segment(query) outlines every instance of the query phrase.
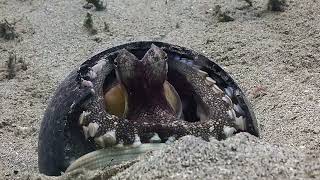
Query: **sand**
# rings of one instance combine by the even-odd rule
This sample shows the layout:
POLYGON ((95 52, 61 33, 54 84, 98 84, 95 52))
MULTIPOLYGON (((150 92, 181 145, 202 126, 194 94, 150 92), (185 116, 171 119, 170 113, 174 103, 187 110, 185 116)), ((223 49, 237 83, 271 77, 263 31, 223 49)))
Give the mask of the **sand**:
POLYGON ((220 64, 240 85, 252 104, 261 128, 261 138, 259 139, 243 134, 222 142, 212 141, 207 143, 193 137, 187 137, 164 150, 153 155, 144 157, 139 162, 113 178, 138 177, 153 179, 175 179, 183 177, 187 179, 202 178, 221 178, 248 179, 263 178, 267 179, 310 178, 320 179, 319 157, 320 151, 320 98, 318 94, 320 90, 320 3, 314 0, 287 1, 288 6, 284 12, 267 12, 267 0, 253 0, 253 7, 248 7, 246 2, 241 0, 204 0, 200 1, 192 0, 107 0, 107 8, 103 11, 88 10, 83 8, 84 0, 53 1, 33 0, 0 0, 0 20, 5 18, 10 22, 16 22, 15 26, 19 37, 13 40, 0 39, 0 179, 8 179, 27 178, 26 174, 37 176, 37 141, 41 120, 48 101, 57 86, 69 72, 95 53, 122 43, 143 40, 156 40, 184 46, 202 53, 220 64), (9 80, 6 77, 6 62, 12 50, 18 57, 22 57, 27 64, 28 70, 19 70, 14 78, 9 80), (98 34, 92 35, 82 26, 87 12, 91 12, 98 34), (218 18, 214 14, 216 5, 221 5, 221 10, 234 18, 232 22, 218 22, 218 18), (229 144, 234 144, 241 149, 234 152, 229 144), (104 30, 104 21, 109 25, 109 31, 104 30), (188 166, 181 165, 190 158, 188 166), (208 161, 212 155, 217 161, 208 161), (174 161, 178 158, 183 159, 178 162, 174 161), (202 156, 198 157, 199 152, 202 156))

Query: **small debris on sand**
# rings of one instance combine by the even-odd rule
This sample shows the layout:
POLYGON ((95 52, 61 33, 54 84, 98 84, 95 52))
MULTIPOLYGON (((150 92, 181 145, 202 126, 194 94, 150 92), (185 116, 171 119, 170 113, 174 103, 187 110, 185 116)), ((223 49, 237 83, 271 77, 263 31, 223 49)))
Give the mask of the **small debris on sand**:
POLYGON ((227 11, 226 12, 222 12, 221 7, 222 6, 219 5, 215 6, 215 13, 217 17, 219 22, 227 22, 234 21, 234 18, 229 15, 227 11))
POLYGON ((286 0, 269 0, 268 5, 268 10, 273 11, 284 11, 286 6, 286 0))
POLYGON ((1 21, 0 24, 0 37, 5 39, 8 40, 12 40, 18 37, 18 33, 17 35, 15 28, 15 23, 9 23, 5 18, 2 23, 1 21))
POLYGON ((97 11, 101 11, 105 9, 106 9, 106 7, 103 3, 102 1, 98 0, 87 0, 87 3, 93 4, 95 7, 97 11))
POLYGON ((28 69, 27 66, 27 65, 23 58, 21 57, 17 59, 17 57, 16 53, 12 52, 9 52, 9 55, 7 63, 7 73, 6 78, 9 79, 13 79, 18 71, 22 70, 24 71, 28 69))
POLYGON ((97 34, 97 29, 95 29, 93 23, 92 14, 88 12, 86 15, 86 17, 84 23, 84 27, 88 30, 91 35, 93 35, 97 34))

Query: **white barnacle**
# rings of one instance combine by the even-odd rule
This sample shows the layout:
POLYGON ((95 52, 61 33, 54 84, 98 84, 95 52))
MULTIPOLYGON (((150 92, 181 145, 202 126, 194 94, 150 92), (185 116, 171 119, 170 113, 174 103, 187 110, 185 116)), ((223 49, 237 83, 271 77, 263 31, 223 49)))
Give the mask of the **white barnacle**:
POLYGON ((88 127, 84 126, 82 126, 84 135, 86 140, 88 139, 89 135, 88 131, 88 127))
POLYGON ((91 87, 90 92, 93 94, 95 94, 95 90, 92 88, 91 87))
POLYGON ((90 137, 94 137, 98 131, 99 125, 96 123, 89 123, 88 128, 88 132, 90 136, 90 137))
POLYGON ((212 85, 216 83, 217 82, 210 77, 208 75, 205 80, 205 82, 207 85, 211 87, 212 85))
POLYGON ((106 146, 107 147, 115 145, 117 141, 116 138, 115 131, 113 132, 107 133, 103 135, 104 141, 104 142, 106 146))
POLYGON ((213 126, 212 125, 209 129, 210 133, 214 132, 215 131, 215 127, 213 126))
POLYGON ((173 144, 176 139, 174 136, 170 136, 166 142, 164 143, 169 144, 173 144))
POLYGON ((130 146, 135 147, 137 147, 141 145, 142 144, 140 140, 140 138, 138 134, 135 134, 135 138, 134 143, 130 146))
POLYGON ((216 94, 220 94, 225 93, 215 84, 213 84, 212 88, 213 90, 216 94))
POLYGON ((230 97, 234 96, 233 95, 233 91, 232 87, 229 87, 225 88, 225 93, 230 97))
POLYGON ((90 70, 87 74, 88 77, 93 80, 94 79, 98 76, 97 75, 93 70, 90 70))
POLYGON ((105 60, 101 60, 96 63, 98 64, 95 64, 92 68, 93 72, 98 73, 102 70, 103 66, 107 65, 106 64, 106 61, 105 60))
POLYGON ((238 117, 235 118, 235 123, 238 127, 239 129, 244 130, 245 130, 246 125, 245 124, 245 118, 242 116, 238 117))
POLYGON ((244 111, 239 104, 234 104, 234 105, 233 109, 238 113, 242 115, 246 114, 245 113, 244 111))
POLYGON ((82 79, 81 82, 81 86, 84 87, 93 87, 93 83, 90 81, 82 79))
POLYGON ((208 73, 199 69, 197 69, 198 75, 200 75, 202 77, 207 77, 208 75, 208 73))
POLYGON ((155 134, 150 138, 150 143, 160 143, 161 141, 161 139, 157 133, 153 133, 155 134))
POLYGON ((232 101, 228 95, 226 95, 222 97, 223 102, 224 101, 229 105, 233 107, 233 105, 232 101))
POLYGON ((82 125, 84 124, 87 116, 91 114, 91 112, 83 111, 79 117, 79 124, 82 125))
POLYGON ((234 120, 236 118, 236 114, 234 110, 232 109, 231 109, 227 111, 227 115, 228 114, 230 118, 234 120))
POLYGON ((103 136, 98 136, 100 137, 95 137, 94 140, 96 144, 102 148, 105 148, 104 139, 103 141, 103 136))
POLYGON ((111 136, 115 138, 116 138, 116 131, 115 130, 111 130, 111 131, 106 132, 106 134, 111 136))
POLYGON ((115 130, 111 130, 113 131, 109 131, 104 134, 104 135, 97 137, 94 139, 97 144, 101 147, 103 148, 108 147, 110 147, 116 144, 117 140, 116 142, 116 137, 115 130))

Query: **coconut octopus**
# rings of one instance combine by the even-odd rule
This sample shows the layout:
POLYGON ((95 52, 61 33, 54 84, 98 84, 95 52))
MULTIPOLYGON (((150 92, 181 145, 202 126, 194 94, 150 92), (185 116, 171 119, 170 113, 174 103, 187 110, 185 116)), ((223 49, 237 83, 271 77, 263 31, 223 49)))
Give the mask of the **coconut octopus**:
POLYGON ((225 71, 212 61, 193 51, 179 46, 158 42, 134 42, 109 49, 94 56, 82 64, 79 69, 72 71, 60 85, 51 100, 45 112, 41 127, 39 138, 39 172, 49 175, 58 175, 62 172, 69 171, 83 167, 90 169, 106 166, 106 163, 118 164, 124 161, 132 159, 138 155, 147 151, 161 148, 167 143, 182 136, 189 135, 199 136, 206 140, 212 137, 219 139, 224 139, 238 132, 245 131, 259 137, 258 126, 250 105, 239 87, 225 71))

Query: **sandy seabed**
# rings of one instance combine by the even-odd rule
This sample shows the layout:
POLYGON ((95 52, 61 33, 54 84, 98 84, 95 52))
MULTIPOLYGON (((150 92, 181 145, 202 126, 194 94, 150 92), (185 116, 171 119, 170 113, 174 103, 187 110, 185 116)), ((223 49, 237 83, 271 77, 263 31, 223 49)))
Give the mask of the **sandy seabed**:
POLYGON ((222 142, 213 139, 209 142, 190 136, 184 137, 166 149, 143 156, 140 160, 129 168, 113 177, 115 179, 250 179, 320 179, 320 12, 320 2, 315 0, 287 1, 288 5, 284 12, 267 12, 267 0, 254 0, 251 8, 245 1, 237 0, 108 0, 106 10, 99 11, 84 9, 85 0, 44 1, 40 0, 0 0, 0 20, 6 19, 10 22, 16 22, 15 27, 19 37, 13 40, 0 39, 0 179, 9 179, 48 178, 37 175, 37 140, 42 116, 53 92, 66 75, 93 54, 107 48, 129 42, 144 40, 156 40, 184 46, 204 54, 220 64, 240 84, 253 106, 261 131, 261 139, 242 133, 222 142), (19 70, 13 79, 7 80, 6 62, 12 50, 27 63, 27 71, 19 70), (92 35, 82 26, 87 12, 92 12, 94 25, 99 33, 92 35), (214 10, 217 5, 221 5, 221 10, 234 18, 232 22, 219 22, 214 10), (104 21, 109 25, 109 31, 104 30, 104 21))

